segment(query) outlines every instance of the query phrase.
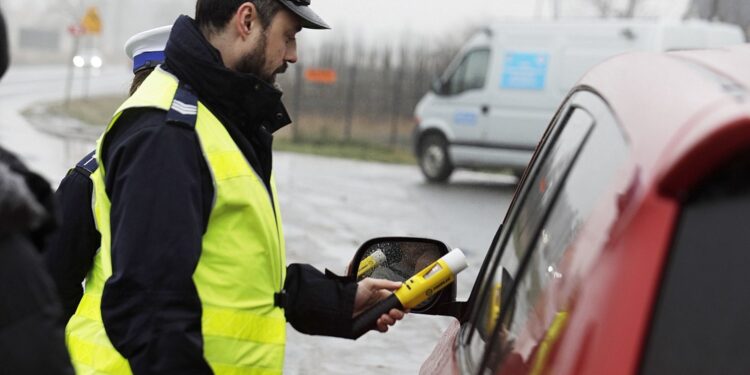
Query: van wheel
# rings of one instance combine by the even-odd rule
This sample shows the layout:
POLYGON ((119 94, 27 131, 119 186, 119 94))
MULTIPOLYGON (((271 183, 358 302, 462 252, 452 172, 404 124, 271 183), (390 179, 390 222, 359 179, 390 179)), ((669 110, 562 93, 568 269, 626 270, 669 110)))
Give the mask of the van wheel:
POLYGON ((419 164, 422 172, 428 182, 439 183, 443 183, 448 180, 454 169, 449 156, 446 139, 441 135, 437 134, 430 134, 425 137, 421 145, 419 155, 419 164))

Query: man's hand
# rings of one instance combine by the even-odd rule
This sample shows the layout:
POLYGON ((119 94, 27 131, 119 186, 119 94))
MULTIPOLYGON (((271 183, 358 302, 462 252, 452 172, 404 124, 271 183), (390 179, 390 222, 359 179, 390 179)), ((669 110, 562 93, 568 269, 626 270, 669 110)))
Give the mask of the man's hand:
MULTIPOLYGON (((402 283, 388 280, 371 278, 366 278, 359 282, 354 303, 354 315, 355 317, 380 301, 386 298, 402 285, 402 283)), ((384 314, 378 319, 376 324, 379 332, 387 332, 389 326, 393 325, 404 317, 405 313, 396 309, 391 309, 388 314, 384 314)))

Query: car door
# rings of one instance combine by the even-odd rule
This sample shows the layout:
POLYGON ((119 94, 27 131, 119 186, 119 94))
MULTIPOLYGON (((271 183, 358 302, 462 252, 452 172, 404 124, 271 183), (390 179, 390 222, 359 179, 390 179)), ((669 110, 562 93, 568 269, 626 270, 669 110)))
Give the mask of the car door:
POLYGON ((471 305, 472 312, 469 323, 463 325, 459 346, 459 362, 464 373, 478 373, 488 369, 494 373, 533 373, 544 367, 547 352, 567 319, 566 301, 548 293, 552 287, 565 281, 560 265, 566 253, 605 187, 611 183, 618 166, 627 154, 627 145, 612 116, 603 109, 607 106, 591 92, 580 92, 573 96, 559 113, 557 119, 546 133, 542 145, 520 187, 493 252, 485 275, 480 277, 482 284, 471 305))
POLYGON ((486 146, 505 150, 533 152, 545 130, 556 107, 572 85, 567 87, 565 93, 558 94, 556 85, 550 82, 552 69, 553 55, 549 50, 525 50, 507 49, 499 52, 503 55, 494 59, 497 63, 493 70, 500 73, 491 84, 493 88, 493 99, 485 117, 487 122, 484 142, 486 146))

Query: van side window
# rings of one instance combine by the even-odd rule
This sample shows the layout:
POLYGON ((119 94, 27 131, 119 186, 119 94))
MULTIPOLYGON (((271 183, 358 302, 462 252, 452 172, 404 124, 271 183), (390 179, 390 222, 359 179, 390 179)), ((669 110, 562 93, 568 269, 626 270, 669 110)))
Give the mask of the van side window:
POLYGON ((469 52, 464 57, 460 65, 456 68, 451 76, 445 84, 444 91, 447 95, 456 95, 469 90, 480 89, 484 87, 488 69, 490 53, 489 49, 481 49, 469 52))

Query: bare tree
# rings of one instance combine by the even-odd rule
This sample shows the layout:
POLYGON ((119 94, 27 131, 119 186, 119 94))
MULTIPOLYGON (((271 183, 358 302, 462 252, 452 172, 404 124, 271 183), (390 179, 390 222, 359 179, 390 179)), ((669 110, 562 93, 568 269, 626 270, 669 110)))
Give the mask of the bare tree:
POLYGON ((598 12, 600 17, 604 18, 612 15, 611 11, 612 9, 612 0, 589 0, 592 6, 594 6, 598 12))
POLYGON ((616 6, 616 0, 588 0, 590 4, 594 7, 602 18, 611 17, 620 17, 631 18, 635 17, 638 6, 641 2, 641 0, 628 0, 624 9, 616 6))
POLYGON ((725 22, 740 25, 750 38, 750 3, 746 0, 692 0, 691 4, 685 17, 695 17, 703 19, 725 22))
POLYGON ((628 5, 623 15, 624 17, 629 18, 633 18, 635 15, 637 7, 638 6, 640 1, 638 0, 628 0, 628 5))

